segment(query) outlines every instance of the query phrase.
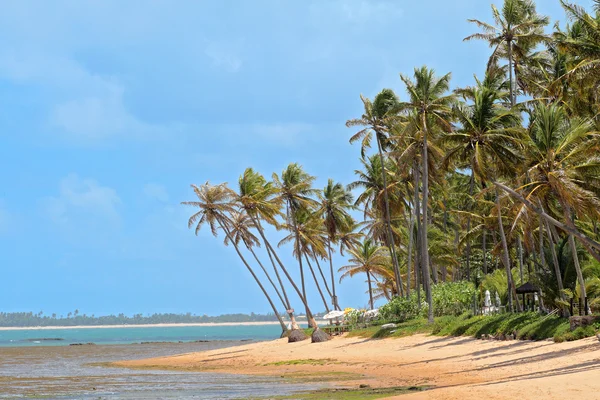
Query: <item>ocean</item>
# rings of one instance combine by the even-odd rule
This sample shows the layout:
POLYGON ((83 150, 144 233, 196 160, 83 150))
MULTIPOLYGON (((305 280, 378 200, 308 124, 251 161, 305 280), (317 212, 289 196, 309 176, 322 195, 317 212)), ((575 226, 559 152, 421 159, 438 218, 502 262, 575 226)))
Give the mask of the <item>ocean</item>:
POLYGON ((276 378, 211 373, 147 370, 135 370, 107 367, 100 364, 114 361, 165 356, 202 351, 220 349, 227 353, 229 348, 255 341, 277 339, 281 328, 277 325, 256 325, 252 326, 212 326, 99 328, 46 330, 0 330, 0 399, 26 398, 65 399, 129 399, 219 399, 264 398, 315 389, 315 384, 299 384, 276 378), (95 345, 73 345, 80 343, 95 343, 95 345))

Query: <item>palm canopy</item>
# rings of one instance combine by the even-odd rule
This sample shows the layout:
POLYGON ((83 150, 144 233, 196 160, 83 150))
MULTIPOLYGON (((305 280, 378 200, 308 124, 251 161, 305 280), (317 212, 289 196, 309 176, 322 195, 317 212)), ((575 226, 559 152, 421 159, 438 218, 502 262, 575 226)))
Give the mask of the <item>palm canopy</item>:
POLYGON ((448 147, 444 161, 446 167, 452 163, 462 168, 470 168, 479 179, 486 180, 492 176, 505 175, 512 173, 516 164, 520 159, 519 152, 522 134, 519 115, 514 111, 506 107, 503 102, 506 96, 506 92, 497 90, 498 86, 496 81, 486 79, 475 87, 463 92, 464 96, 470 100, 471 104, 461 103, 456 104, 453 109, 460 127, 456 131, 445 135, 444 140, 448 147))
POLYGON ((561 202, 563 206, 567 206, 581 216, 600 217, 600 201, 598 197, 600 193, 600 138, 597 132, 593 131, 591 122, 576 118, 569 117, 562 106, 555 104, 548 106, 540 103, 535 109, 530 125, 530 133, 527 145, 528 162, 527 177, 530 182, 529 186, 530 196, 535 195, 541 198, 553 197, 561 202))
POLYGON ((273 180, 274 184, 277 189, 277 199, 285 203, 288 208, 288 219, 292 218, 294 213, 302 209, 313 209, 317 204, 313 197, 319 193, 312 186, 316 178, 310 175, 303 170, 301 165, 294 163, 290 163, 282 172, 280 178, 277 174, 273 174, 273 180))
POLYGON ((353 208, 353 195, 340 183, 336 183, 331 179, 329 179, 327 185, 319 195, 321 203, 319 208, 316 213, 323 219, 328 236, 330 241, 336 241, 337 237, 338 231, 352 225, 354 221, 348 210, 353 208))
POLYGON ((325 247, 325 237, 326 233, 324 227, 323 221, 310 211, 305 209, 301 209, 296 211, 293 216, 294 220, 290 227, 286 223, 283 227, 291 232, 279 242, 279 247, 287 243, 294 242, 294 247, 293 254, 298 259, 306 254, 312 256, 318 256, 325 258, 327 254, 325 247))
POLYGON ((227 223, 230 233, 230 235, 226 236, 224 240, 225 245, 227 245, 231 242, 238 246, 242 241, 247 248, 260 247, 260 242, 257 236, 252 233, 251 228, 255 228, 254 223, 250 217, 245 212, 233 211, 229 217, 227 223))
POLYGON ((217 185, 211 185, 208 181, 200 186, 192 184, 191 186, 198 199, 197 201, 182 202, 183 205, 190 206, 201 209, 189 218, 188 223, 189 228, 196 226, 195 233, 197 235, 203 225, 208 224, 213 235, 217 236, 219 226, 223 224, 225 220, 225 214, 234 212, 235 209, 231 202, 232 198, 232 193, 225 183, 217 185))
POLYGON ((239 179, 239 193, 235 196, 237 203, 241 205, 251 217, 258 217, 263 219, 273 225, 277 225, 276 217, 281 215, 281 199, 276 197, 277 189, 272 182, 267 182, 262 175, 251 168, 247 168, 239 179))

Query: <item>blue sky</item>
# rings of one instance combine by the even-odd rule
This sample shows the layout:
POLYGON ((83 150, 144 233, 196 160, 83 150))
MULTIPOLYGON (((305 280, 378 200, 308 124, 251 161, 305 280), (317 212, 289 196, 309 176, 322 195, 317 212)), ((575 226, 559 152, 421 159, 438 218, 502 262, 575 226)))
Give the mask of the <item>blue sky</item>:
MULTIPOLYGON (((268 312, 269 308, 232 248, 226 248, 206 231, 195 237, 185 224, 192 211, 178 204, 193 197, 189 183, 234 182, 245 168, 251 166, 268 176, 281 170, 290 162, 300 162, 324 186, 328 177, 349 184, 358 165, 359 148, 347 144, 352 131, 344 126, 345 120, 361 115, 360 93, 370 97, 386 86, 403 96, 398 73, 411 74, 413 67, 426 64, 441 73, 453 72, 452 86, 471 85, 473 74, 482 74, 490 50, 482 43, 463 43, 461 39, 476 30, 466 18, 492 19, 488 0, 425 0, 414 2, 393 0, 221 1, 8 1, 0 1, 0 161, 0 267, 2 271, 0 310, 68 313, 76 308, 87 314, 177 312, 216 314, 231 312, 268 312)), ((340 285, 341 306, 366 306, 365 280, 357 277, 340 285)), ((564 15, 557 0, 539 0, 538 11, 564 22, 564 15)), ((311 303, 319 305, 316 292, 308 292, 311 303)), ((288 264, 293 265, 288 249, 281 249, 288 264)))

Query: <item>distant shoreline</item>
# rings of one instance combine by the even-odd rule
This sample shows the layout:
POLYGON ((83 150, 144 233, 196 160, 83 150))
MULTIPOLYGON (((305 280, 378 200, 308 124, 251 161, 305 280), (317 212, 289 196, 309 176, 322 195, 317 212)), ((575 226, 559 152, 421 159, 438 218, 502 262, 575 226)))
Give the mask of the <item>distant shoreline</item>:
POLYGON ((212 323, 171 323, 149 324, 112 325, 92 325, 70 326, 49 326, 27 327, 0 327, 0 331, 27 330, 51 330, 74 329, 97 329, 120 328, 151 328, 153 327, 158 328, 165 327, 163 328, 172 327, 198 327, 229 326, 248 326, 271 325, 279 325, 279 321, 267 321, 265 322, 234 322, 212 323))

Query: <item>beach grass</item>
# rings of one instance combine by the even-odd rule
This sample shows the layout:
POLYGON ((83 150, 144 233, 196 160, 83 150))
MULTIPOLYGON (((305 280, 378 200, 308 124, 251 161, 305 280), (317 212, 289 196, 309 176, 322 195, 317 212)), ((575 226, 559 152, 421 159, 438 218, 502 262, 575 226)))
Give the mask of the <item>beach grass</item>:
POLYGON ((420 318, 397 323, 395 328, 383 329, 377 326, 356 330, 349 333, 348 337, 359 337, 377 339, 391 337, 402 337, 420 333, 426 333, 438 336, 468 336, 476 338, 489 337, 509 337, 522 340, 543 340, 553 338, 557 342, 576 340, 592 336, 596 333, 594 327, 582 328, 570 333, 568 319, 555 316, 543 316, 537 313, 529 312, 527 313, 511 313, 488 316, 474 316, 468 313, 458 316, 447 316, 436 318, 433 324, 429 324, 426 319, 420 318))
POLYGON ((323 365, 335 363, 338 361, 334 359, 299 359, 297 360, 289 360, 270 363, 264 364, 266 366, 273 366, 294 365, 323 365))
POLYGON ((378 388, 367 388, 351 389, 323 389, 310 392, 278 397, 274 397, 281 400, 288 399, 311 400, 371 400, 384 398, 426 390, 426 387, 400 387, 378 388))

